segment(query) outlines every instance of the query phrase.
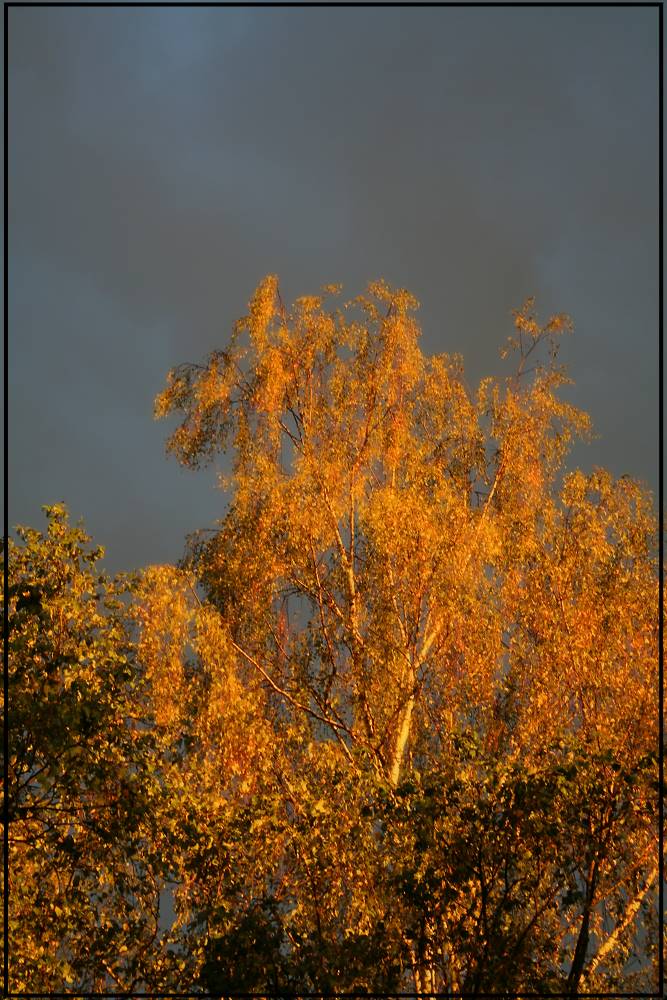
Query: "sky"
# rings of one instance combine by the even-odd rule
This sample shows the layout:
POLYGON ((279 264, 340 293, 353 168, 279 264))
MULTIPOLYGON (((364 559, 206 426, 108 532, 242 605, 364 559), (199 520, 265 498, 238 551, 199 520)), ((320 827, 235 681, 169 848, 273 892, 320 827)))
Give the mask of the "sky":
POLYGON ((222 347, 262 276, 278 273, 284 299, 292 300, 335 281, 351 298, 380 276, 418 297, 424 351, 462 353, 469 384, 508 370, 498 353, 511 331, 511 310, 533 295, 541 318, 565 310, 577 328, 560 353, 576 383, 566 398, 590 412, 598 439, 574 450, 570 464, 635 476, 657 492, 658 427, 658 9, 628 5, 591 7, 307 8, 10 8, 9 13, 9 524, 44 525, 39 505, 63 501, 105 550, 109 572, 179 560, 188 534, 224 516, 225 499, 215 482, 222 463, 202 472, 186 471, 163 451, 172 423, 152 421, 152 405, 170 367, 222 347))

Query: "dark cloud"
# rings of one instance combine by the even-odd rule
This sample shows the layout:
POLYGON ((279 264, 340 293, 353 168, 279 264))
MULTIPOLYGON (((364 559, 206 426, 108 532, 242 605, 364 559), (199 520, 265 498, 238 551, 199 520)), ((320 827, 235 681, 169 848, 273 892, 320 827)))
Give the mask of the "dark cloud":
POLYGON ((657 484, 657 11, 649 8, 27 8, 9 11, 11 521, 37 521, 38 504, 64 498, 108 548, 112 568, 178 558, 185 533, 211 521, 225 505, 211 474, 188 475, 163 456, 164 426, 151 423, 152 400, 171 364, 200 357, 223 340, 257 281, 268 271, 278 271, 288 298, 339 280, 352 295, 377 275, 409 288, 421 298, 425 348, 463 352, 472 382, 501 366, 496 351, 507 335, 509 310, 534 293, 543 312, 564 308, 574 316, 578 331, 564 350, 577 384, 570 396, 591 412, 601 439, 575 458, 588 466, 597 462, 657 484))

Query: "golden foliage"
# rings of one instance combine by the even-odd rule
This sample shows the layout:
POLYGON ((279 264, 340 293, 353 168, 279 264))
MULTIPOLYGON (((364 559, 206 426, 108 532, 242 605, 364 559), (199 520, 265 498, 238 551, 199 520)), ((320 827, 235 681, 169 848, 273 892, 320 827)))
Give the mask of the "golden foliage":
POLYGON ((237 465, 228 482, 233 504, 220 532, 201 550, 199 566, 212 597, 233 607, 236 640, 282 688, 300 682, 323 704, 327 720, 347 705, 349 737, 372 752, 387 774, 429 736, 416 730, 406 743, 401 734, 417 726, 413 703, 424 700, 422 718, 443 712, 456 731, 474 711, 490 713, 509 670, 517 686, 514 743, 536 748, 580 714, 615 722, 637 710, 622 698, 618 678, 639 669, 630 650, 646 649, 646 615, 629 589, 616 583, 625 545, 634 550, 651 529, 646 507, 639 527, 628 486, 574 474, 558 487, 563 461, 574 437, 589 434, 589 417, 556 395, 568 377, 555 363, 559 336, 573 327, 562 313, 539 325, 530 299, 515 314, 517 369, 508 379, 485 379, 473 398, 464 383, 461 358, 442 355, 427 359, 420 351, 415 298, 380 281, 338 311, 326 311, 324 298, 340 289, 298 299, 289 313, 280 305, 277 279, 271 275, 260 284, 226 354, 225 418, 200 431, 214 392, 212 366, 180 374, 190 387, 188 396, 167 386, 159 410, 180 409, 186 416, 169 445, 190 465, 211 455, 211 446, 232 448, 237 465), (299 609, 275 656, 280 609, 299 609), (303 666, 304 638, 317 635, 317 656, 303 666), (526 369, 527 358, 543 344, 549 356, 526 369), (600 643, 604 641, 608 677, 600 683, 600 643), (585 497, 602 488, 606 500, 593 506, 585 497), (622 612, 604 613, 605 602, 620 603, 622 612))
MULTIPOLYGON (((217 532, 194 550, 191 564, 207 594, 207 617, 199 617, 199 652, 212 677, 201 719, 201 746, 214 744, 215 719, 225 720, 226 741, 217 759, 228 784, 238 776, 243 791, 254 773, 256 788, 295 779, 304 757, 294 753, 295 739, 320 748, 351 776, 371 771, 390 791, 453 762, 471 732, 485 753, 532 776, 546 766, 570 768, 573 740, 601 755, 612 798, 616 771, 630 773, 649 759, 653 738, 644 716, 655 708, 657 658, 655 528, 650 499, 637 484, 601 472, 564 474, 564 462, 573 440, 590 435, 589 416, 558 397, 568 375, 557 363, 559 337, 573 328, 563 313, 540 325, 530 299, 514 315, 515 332, 502 354, 516 354, 516 369, 506 378, 485 378, 473 395, 466 386, 460 357, 421 353, 415 298, 380 281, 339 309, 327 309, 326 298, 341 291, 331 286, 284 309, 274 275, 262 281, 224 356, 224 406, 220 406, 210 367, 178 369, 159 400, 158 412, 184 415, 168 446, 189 466, 209 459, 219 448, 234 453, 234 470, 226 482, 231 504, 217 532)), ((644 857, 651 836, 644 789, 638 799, 629 853, 644 857)), ((601 901, 614 884, 604 854, 606 840, 598 831, 595 889, 601 901)), ((475 927, 478 886, 469 890, 474 903, 452 903, 446 919, 475 927)), ((477 780, 473 762, 460 780, 477 780)))

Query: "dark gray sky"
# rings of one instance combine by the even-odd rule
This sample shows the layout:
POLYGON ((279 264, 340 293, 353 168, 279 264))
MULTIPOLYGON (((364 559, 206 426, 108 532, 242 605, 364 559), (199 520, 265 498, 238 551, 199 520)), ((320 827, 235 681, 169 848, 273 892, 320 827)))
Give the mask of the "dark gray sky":
POLYGON ((602 7, 546 8, 14 8, 9 11, 10 370, 10 523, 42 524, 39 504, 64 500, 106 550, 110 571, 180 558, 186 533, 211 524, 224 511, 224 497, 215 487, 215 471, 188 473, 163 455, 168 424, 152 422, 152 401, 169 367, 220 347, 260 278, 278 272, 285 298, 311 293, 327 282, 341 282, 351 297, 380 275, 420 298, 424 350, 462 352, 470 382, 503 370, 497 351, 511 331, 510 310, 535 294, 539 312, 568 311, 577 327, 561 353, 577 383, 568 396, 591 413, 600 439, 573 456, 584 469, 596 464, 640 478, 657 491, 658 8, 602 7))

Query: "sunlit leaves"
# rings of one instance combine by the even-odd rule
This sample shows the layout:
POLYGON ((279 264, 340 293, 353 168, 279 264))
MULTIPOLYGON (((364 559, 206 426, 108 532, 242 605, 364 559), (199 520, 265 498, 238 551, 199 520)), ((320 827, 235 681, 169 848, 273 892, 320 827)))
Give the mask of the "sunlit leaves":
POLYGON ((655 938, 655 737, 657 630, 656 532, 651 499, 639 484, 601 471, 565 473, 564 460, 575 437, 589 434, 589 418, 559 396, 568 376, 556 363, 559 339, 572 325, 561 313, 541 325, 530 300, 514 316, 514 370, 469 392, 459 356, 422 354, 413 297, 380 281, 343 306, 331 306, 335 285, 285 306, 275 275, 263 280, 224 349, 171 370, 155 414, 181 418, 167 446, 191 468, 230 452, 226 513, 214 530, 194 538, 181 567, 150 566, 132 580, 111 582, 95 568, 100 554, 60 506, 48 508, 49 534, 20 528, 21 545, 10 544, 12 863, 16 874, 11 915, 15 988, 182 989, 186 983, 213 991, 552 991, 651 986, 646 964, 633 973, 630 961, 655 938), (174 888, 174 920, 159 928, 158 904, 167 883, 174 888))
POLYGON ((19 543, 9 540, 9 705, 10 983, 14 990, 93 989, 141 981, 155 963, 158 937, 156 910, 164 864, 158 853, 155 805, 162 796, 153 761, 157 748, 146 722, 136 717, 144 711, 141 678, 136 670, 131 624, 125 609, 130 581, 109 581, 96 565, 101 555, 80 526, 71 527, 63 505, 47 506, 48 532, 18 528, 19 543))
MULTIPOLYGON (((279 749, 297 733, 336 748, 342 766, 398 792, 408 780, 449 767, 456 807, 439 835, 450 860, 475 827, 488 861, 471 856, 452 871, 425 882, 423 863, 435 864, 432 848, 402 846, 406 856, 390 862, 377 825, 365 848, 364 863, 381 885, 376 863, 403 868, 413 889, 393 946, 395 959, 416 986, 521 985, 557 988, 569 954, 578 982, 585 938, 611 888, 606 873, 612 842, 620 865, 645 850, 650 829, 646 782, 635 796, 632 825, 612 840, 618 784, 609 783, 604 756, 629 774, 648 747, 642 716, 655 699, 655 600, 654 529, 649 499, 627 479, 616 483, 603 472, 562 478, 563 462, 575 437, 589 435, 589 417, 558 396, 568 376, 556 363, 560 336, 573 328, 565 313, 540 324, 530 299, 514 315, 515 331, 503 353, 516 355, 516 370, 505 379, 484 379, 474 397, 467 391, 460 357, 422 355, 413 297, 380 281, 339 310, 327 310, 324 296, 302 297, 287 311, 274 276, 261 283, 232 341, 234 379, 228 390, 235 416, 201 436, 197 405, 174 393, 170 408, 184 414, 176 449, 183 461, 210 456, 223 444, 235 454, 235 472, 228 482, 233 502, 216 535, 193 552, 191 565, 231 630, 235 648, 268 697, 253 709, 271 719, 279 749), (568 784, 574 746, 598 756, 568 784), (509 883, 497 902, 485 895, 504 864, 509 883), (472 736, 479 750, 474 762, 461 758, 457 741, 472 736), (566 833, 578 810, 584 814, 580 837, 566 833), (539 773, 542 790, 533 803, 527 790, 539 773), (517 978, 521 960, 534 970, 517 978), (570 879, 567 904, 559 887, 570 879)), ((314 823, 325 807, 317 780, 297 798, 314 823)), ((290 891, 314 892, 307 869, 286 876, 290 891)), ((331 881, 313 918, 319 927, 338 890, 331 881)), ((329 845, 326 855, 312 861, 318 878, 342 849, 329 845)), ((280 766, 295 783, 301 758, 287 756, 280 766)), ((300 933, 287 947, 307 970, 300 933)), ((372 815, 371 799, 340 807, 372 815)), ((323 957, 316 982, 330 984, 323 957)), ((299 896, 291 917, 309 910, 299 896)))

